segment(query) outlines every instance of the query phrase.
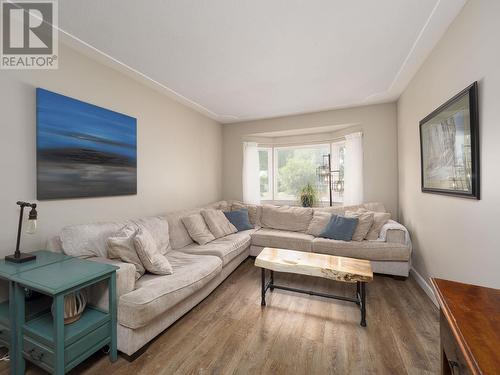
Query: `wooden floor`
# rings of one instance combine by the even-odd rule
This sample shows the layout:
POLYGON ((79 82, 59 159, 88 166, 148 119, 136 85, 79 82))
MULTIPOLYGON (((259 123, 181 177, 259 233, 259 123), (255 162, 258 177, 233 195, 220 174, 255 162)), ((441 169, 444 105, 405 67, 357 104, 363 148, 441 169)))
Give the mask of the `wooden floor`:
MULTIPOLYGON (((130 363, 121 357, 112 365, 104 354, 98 353, 73 370, 72 374, 312 374, 438 374, 440 364, 438 311, 412 278, 402 281, 377 275, 367 288, 367 328, 359 326, 360 313, 355 304, 278 290, 268 294, 266 307, 260 307, 260 270, 253 265, 254 260, 248 259, 206 299, 156 339, 142 356, 130 363)), ((355 285, 296 275, 275 274, 275 282, 332 293, 347 295, 354 293, 355 285)), ((38 367, 28 365, 27 374, 44 374, 38 367)), ((8 374, 8 365, 2 361, 0 374, 8 374)))

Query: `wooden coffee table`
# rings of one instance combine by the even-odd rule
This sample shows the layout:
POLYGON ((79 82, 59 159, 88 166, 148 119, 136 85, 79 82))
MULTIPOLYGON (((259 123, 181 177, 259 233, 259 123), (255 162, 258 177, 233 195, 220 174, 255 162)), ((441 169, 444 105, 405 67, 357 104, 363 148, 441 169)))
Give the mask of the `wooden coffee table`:
POLYGON ((312 295, 352 302, 358 305, 361 311, 361 318, 360 325, 366 327, 366 283, 373 280, 373 274, 370 261, 329 255, 265 247, 255 260, 255 265, 262 268, 261 305, 266 306, 265 296, 268 289, 279 289, 312 295), (354 298, 303 290, 281 285, 274 284, 274 271, 313 276, 344 282, 353 283, 357 284, 356 295, 354 298), (266 284, 266 269, 271 271, 270 280, 266 284))

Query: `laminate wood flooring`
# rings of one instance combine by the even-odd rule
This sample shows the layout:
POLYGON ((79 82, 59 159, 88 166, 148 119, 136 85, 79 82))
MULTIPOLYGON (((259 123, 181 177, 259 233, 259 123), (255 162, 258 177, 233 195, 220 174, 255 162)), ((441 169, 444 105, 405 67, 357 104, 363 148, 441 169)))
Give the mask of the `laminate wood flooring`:
MULTIPOLYGON (((154 340, 144 354, 131 363, 121 357, 113 364, 103 353, 97 353, 73 370, 70 374, 149 374, 324 374, 438 374, 440 369, 439 326, 438 311, 412 277, 404 281, 376 274, 373 282, 367 285, 367 328, 359 326, 360 315, 358 307, 351 303, 279 290, 268 291, 266 308, 260 306, 260 268, 254 267, 254 260, 249 258, 208 297, 154 340)), ((301 275, 274 273, 277 283, 329 293, 353 296, 355 285, 301 275)), ((39 367, 27 364, 27 374, 45 374, 39 367)), ((0 374, 8 374, 8 363, 1 362, 0 374)))

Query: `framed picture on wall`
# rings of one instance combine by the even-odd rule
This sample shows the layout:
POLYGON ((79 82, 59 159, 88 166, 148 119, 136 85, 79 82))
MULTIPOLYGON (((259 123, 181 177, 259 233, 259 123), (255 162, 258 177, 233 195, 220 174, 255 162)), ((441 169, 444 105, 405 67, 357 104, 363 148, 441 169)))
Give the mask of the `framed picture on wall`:
POLYGON ((478 95, 477 82, 474 83, 459 93, 420 121, 421 175, 421 192, 451 195, 474 199, 480 199, 479 137, 478 95))

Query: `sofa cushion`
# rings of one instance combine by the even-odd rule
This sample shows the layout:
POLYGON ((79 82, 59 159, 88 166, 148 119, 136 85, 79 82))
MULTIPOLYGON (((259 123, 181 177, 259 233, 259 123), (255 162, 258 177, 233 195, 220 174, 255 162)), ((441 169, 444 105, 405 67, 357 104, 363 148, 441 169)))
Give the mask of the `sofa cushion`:
POLYGON ((314 213, 311 221, 306 232, 308 234, 318 237, 320 234, 326 227, 329 222, 332 215, 330 212, 329 212, 314 210, 314 213))
POLYGON ((249 248, 251 240, 250 234, 256 230, 252 229, 252 230, 243 231, 220 238, 204 245, 191 244, 179 250, 180 251, 192 254, 203 255, 211 255, 219 257, 222 261, 224 266, 248 248, 249 248))
POLYGON ((329 222, 325 228, 320 234, 320 238, 321 237, 338 240, 351 241, 353 235, 359 222, 358 218, 354 218, 337 215, 332 215, 329 222))
POLYGON ((250 222, 247 208, 242 208, 242 209, 224 212, 224 214, 229 221, 236 227, 237 231, 241 231, 250 230, 254 228, 250 222))
POLYGON ((111 259, 119 259, 123 262, 133 264, 136 270, 135 278, 138 279, 145 273, 145 269, 136 251, 134 243, 134 239, 137 229, 134 225, 126 225, 118 232, 114 236, 107 239, 108 257, 111 259))
POLYGON ((271 247, 310 252, 312 249, 312 241, 314 237, 308 234, 297 232, 288 231, 272 229, 262 228, 251 234, 252 240, 252 245, 267 247, 271 247))
POLYGON ((374 220, 374 212, 345 211, 346 217, 358 218, 358 224, 352 236, 352 241, 363 241, 368 233, 373 224, 374 220))
POLYGON ((238 232, 236 228, 227 218, 221 210, 209 209, 202 209, 201 214, 207 225, 210 231, 216 239, 238 232))
POLYGON ((261 226, 268 228, 277 229, 300 232, 306 232, 307 230, 313 215, 313 210, 310 208, 283 206, 278 207, 270 205, 265 205, 262 207, 261 226))
POLYGON ((107 257, 107 239, 114 236, 119 231, 128 223, 125 220, 120 222, 94 223, 68 226, 62 229, 60 236, 63 250, 64 253, 71 256, 84 258, 93 257, 107 257))
POLYGON ((200 245, 204 245, 209 242, 215 240, 215 238, 208 228, 207 224, 203 218, 200 213, 183 217, 182 221, 192 239, 200 245))
POLYGON ((375 240, 379 238, 381 228, 390 218, 391 217, 390 213, 386 213, 370 211, 363 208, 361 208, 357 211, 364 213, 368 212, 372 212, 374 216, 372 225, 365 237, 365 239, 370 240, 375 240))
POLYGON ((154 318, 168 310, 200 289, 221 272, 222 268, 222 262, 218 257, 206 255, 197 255, 176 251, 171 251, 166 256, 173 268, 173 275, 158 275, 146 274, 137 281, 135 290, 122 296, 119 300, 118 313, 118 322, 124 326, 134 329, 144 326, 154 318))
POLYGON ((347 241, 333 240, 321 238, 315 238, 312 244, 312 248, 313 252, 346 257, 365 259, 375 261, 409 261, 410 251, 408 247, 404 245, 395 243, 390 243, 379 241, 347 241))
POLYGON ((166 254, 167 252, 172 250, 170 244, 169 225, 166 217, 162 216, 157 216, 153 217, 147 217, 136 219, 129 220, 132 222, 139 228, 144 228, 151 234, 155 241, 157 247, 161 254, 166 254))
POLYGON ((169 226, 170 242, 173 250, 181 248, 193 243, 193 240, 190 236, 185 226, 182 221, 183 217, 198 213, 200 212, 200 209, 192 209, 188 210, 183 210, 171 212, 165 215, 168 221, 169 226))

